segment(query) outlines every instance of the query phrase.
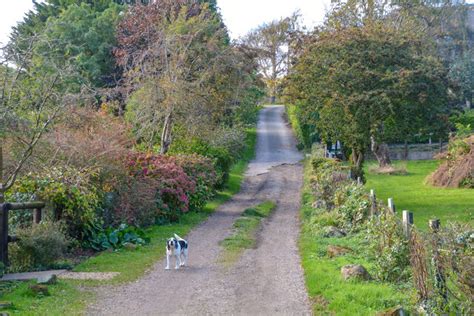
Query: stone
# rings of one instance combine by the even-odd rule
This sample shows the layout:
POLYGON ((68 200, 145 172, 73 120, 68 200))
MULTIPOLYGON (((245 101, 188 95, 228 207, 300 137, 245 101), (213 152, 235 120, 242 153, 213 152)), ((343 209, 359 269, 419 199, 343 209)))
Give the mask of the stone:
POLYGON ((139 247, 135 244, 131 243, 126 242, 128 243, 124 243, 123 246, 125 249, 130 250, 135 250, 139 247))
POLYGON ((9 308, 13 307, 13 303, 12 303, 8 301, 0 301, 0 308, 9 308))
POLYGON ((327 248, 327 253, 330 258, 331 258, 347 254, 347 253, 352 252, 352 249, 347 247, 340 246, 334 245, 329 245, 327 248))
POLYGON ((379 312, 375 315, 377 316, 403 316, 408 315, 402 307, 394 307, 396 308, 391 308, 381 312, 379 312))
POLYGON ((356 279, 363 280, 367 280, 371 279, 370 275, 369 274, 363 265, 351 264, 349 265, 343 266, 341 269, 341 273, 344 280, 348 280, 353 278, 356 279))
POLYGON ((40 284, 45 284, 49 285, 52 284, 56 284, 57 282, 57 276, 56 274, 53 274, 49 275, 44 275, 37 278, 37 283, 40 284))
POLYGON ((329 226, 325 228, 324 237, 329 238, 339 238, 344 237, 348 234, 343 230, 333 226, 329 226))
POLYGON ((312 208, 316 209, 320 208, 324 208, 326 207, 326 203, 322 200, 318 200, 312 203, 312 208))
POLYGON ((36 295, 38 295, 49 296, 50 294, 47 286, 42 284, 32 284, 34 285, 29 285, 29 289, 36 295))

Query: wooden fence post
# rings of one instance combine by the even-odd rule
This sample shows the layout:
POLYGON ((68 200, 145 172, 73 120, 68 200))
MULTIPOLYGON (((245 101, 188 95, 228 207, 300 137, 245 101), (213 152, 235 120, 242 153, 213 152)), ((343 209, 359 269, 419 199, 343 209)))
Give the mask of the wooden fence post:
MULTIPOLYGON (((0 260, 6 267, 8 264, 8 205, 5 203, 1 203, 0 206, 0 260)), ((3 200, 3 196, 1 199, 3 200)))
POLYGON ((403 230, 406 237, 409 238, 410 234, 410 229, 414 222, 413 213, 406 210, 405 209, 402 213, 402 218, 403 230))
POLYGON ((362 184, 361 177, 357 177, 357 184, 360 185, 362 184))
POLYGON ((372 188, 370 192, 371 210, 371 216, 375 216, 377 213, 377 203, 375 191, 372 188))
POLYGON ((395 204, 394 203, 393 198, 388 198, 388 208, 390 209, 391 213, 395 214, 396 212, 395 204))
POLYGON ((36 208, 35 210, 34 208, 33 215, 33 223, 35 224, 39 224, 41 222, 42 218, 42 208, 36 208))
POLYGON ((438 234, 440 227, 440 219, 433 219, 429 221, 429 226, 432 234, 433 248, 432 264, 434 271, 435 282, 434 282, 438 292, 444 300, 445 305, 447 302, 447 293, 446 280, 444 270, 440 258, 439 249, 439 238, 438 234))

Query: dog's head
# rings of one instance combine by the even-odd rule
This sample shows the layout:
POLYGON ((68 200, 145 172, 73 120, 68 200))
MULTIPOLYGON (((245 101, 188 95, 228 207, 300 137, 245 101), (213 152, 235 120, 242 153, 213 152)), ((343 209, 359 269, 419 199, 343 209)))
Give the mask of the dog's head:
POLYGON ((177 249, 178 247, 178 243, 176 239, 174 238, 169 238, 167 241, 167 247, 168 251, 172 251, 173 249, 177 249))

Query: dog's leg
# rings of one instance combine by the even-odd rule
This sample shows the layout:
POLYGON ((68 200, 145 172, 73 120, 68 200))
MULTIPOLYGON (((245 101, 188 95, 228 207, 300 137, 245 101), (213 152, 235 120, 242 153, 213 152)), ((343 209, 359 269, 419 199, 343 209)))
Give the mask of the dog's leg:
POLYGON ((176 261, 175 269, 179 269, 179 267, 181 263, 180 259, 180 255, 178 254, 175 255, 176 261))
POLYGON ((183 256, 184 254, 184 259, 183 266, 186 266, 188 261, 188 249, 186 249, 188 248, 184 249, 183 256))
POLYGON ((167 263, 165 269, 167 270, 171 269, 169 267, 170 259, 170 255, 168 251, 167 252, 166 257, 166 261, 167 263))

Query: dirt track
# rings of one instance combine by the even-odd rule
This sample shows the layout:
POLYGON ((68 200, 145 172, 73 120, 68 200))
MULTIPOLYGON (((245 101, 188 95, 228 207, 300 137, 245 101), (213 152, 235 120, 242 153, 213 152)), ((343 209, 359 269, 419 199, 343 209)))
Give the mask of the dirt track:
POLYGON ((87 311, 91 315, 309 315, 310 310, 297 248, 297 239, 299 231, 298 213, 302 180, 302 166, 297 163, 302 157, 296 150, 291 131, 282 120, 283 107, 267 107, 261 112, 258 129, 257 157, 250 165, 241 192, 224 204, 204 223, 192 231, 187 238, 190 244, 190 258, 189 267, 176 271, 164 271, 165 261, 158 262, 152 271, 136 282, 111 289, 100 291, 97 303, 87 311), (232 233, 232 224, 245 208, 255 205, 264 200, 272 200, 277 202, 277 208, 272 216, 264 221, 259 236, 257 248, 246 251, 236 265, 229 269, 223 268, 218 262, 220 250, 218 243, 232 233))

